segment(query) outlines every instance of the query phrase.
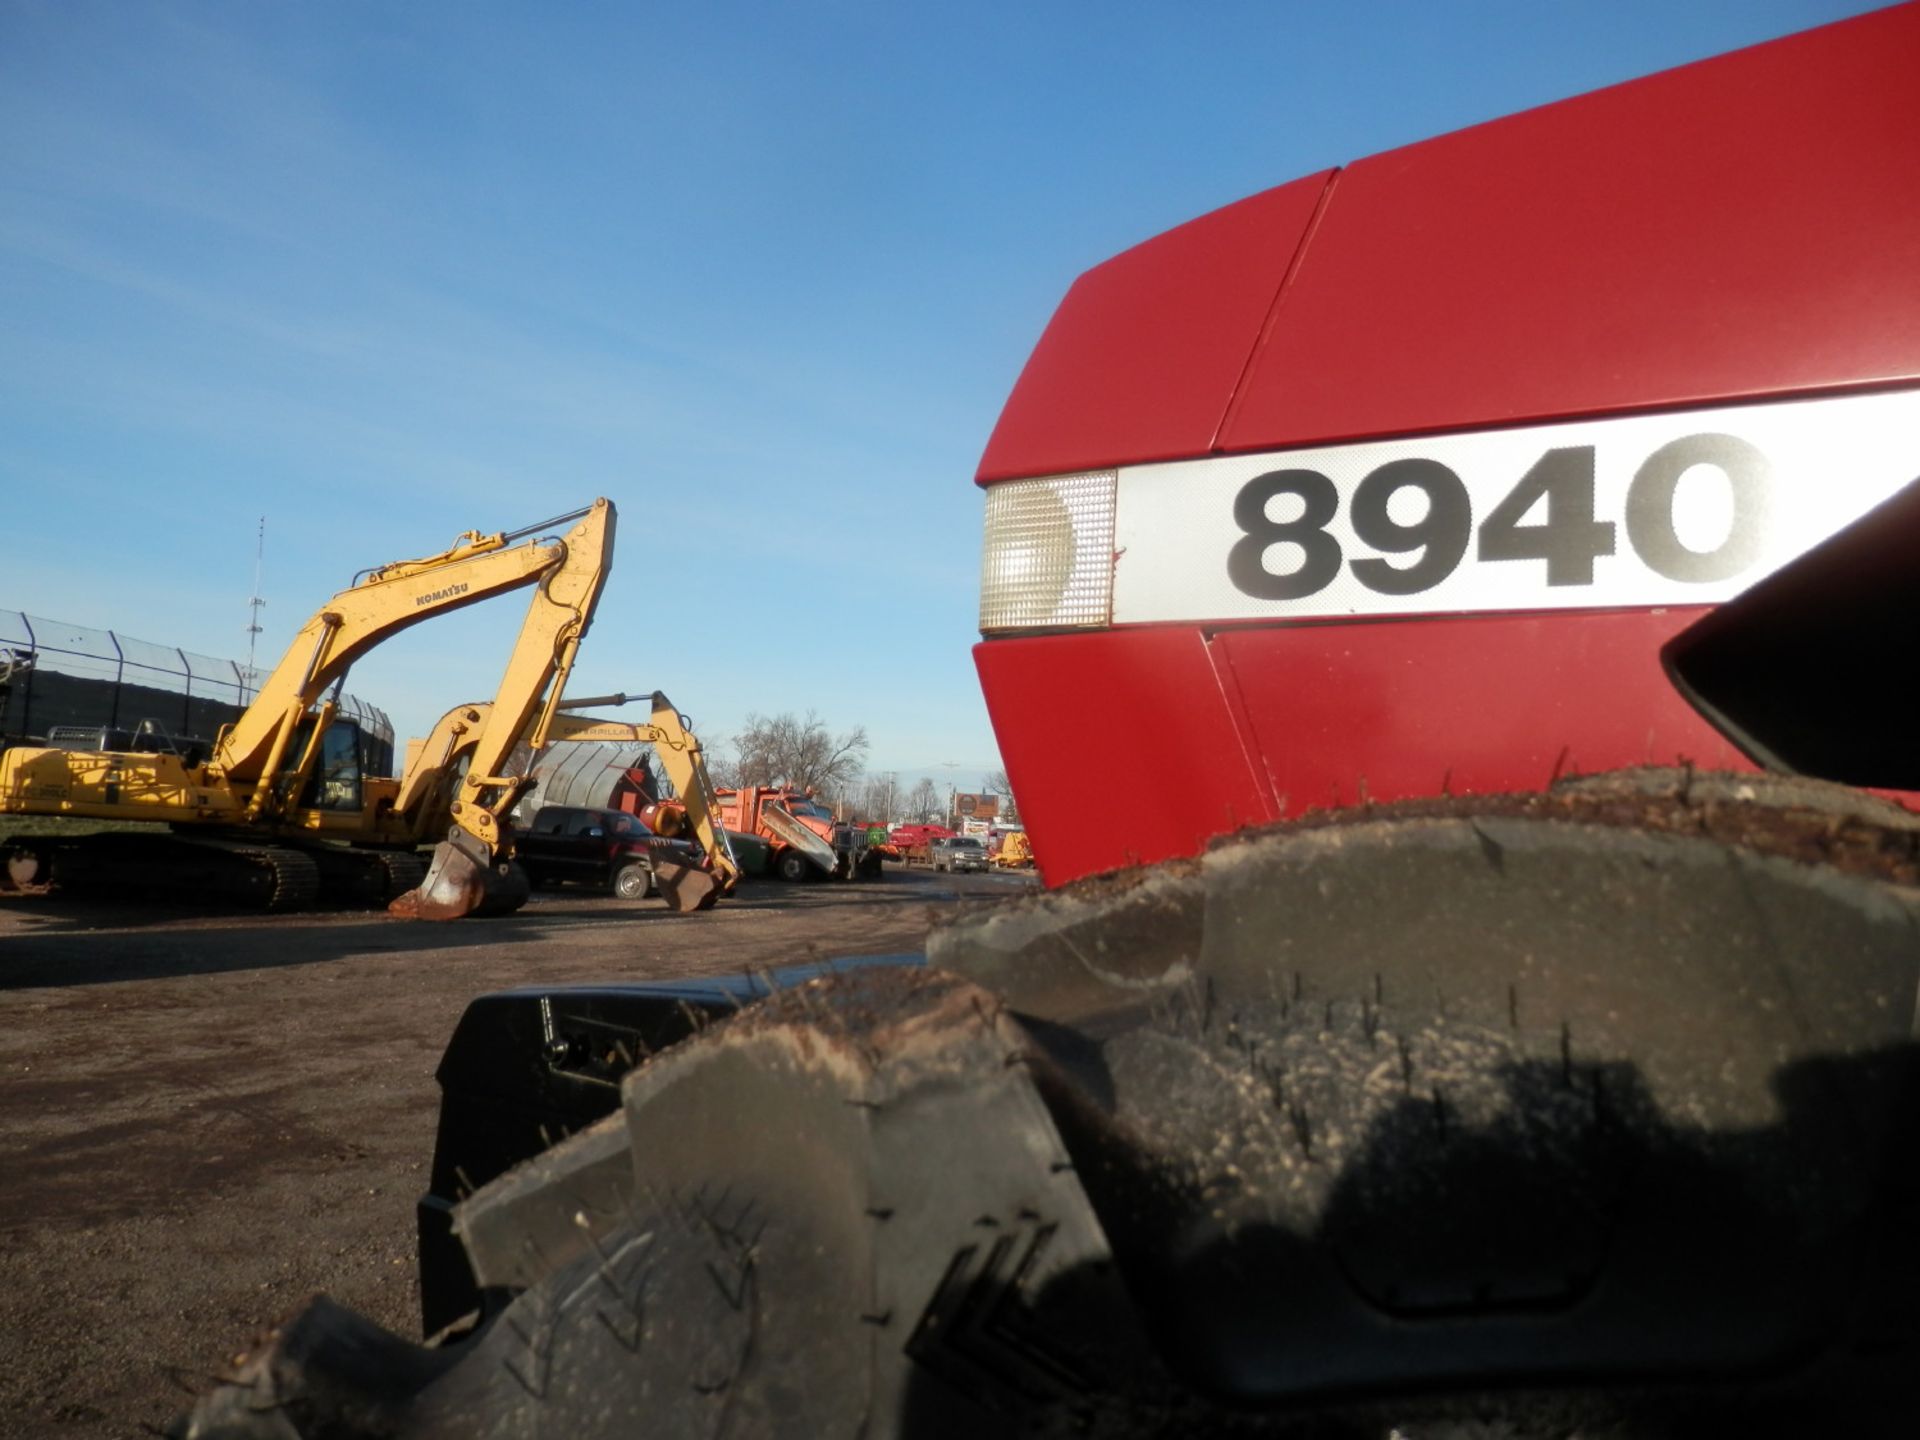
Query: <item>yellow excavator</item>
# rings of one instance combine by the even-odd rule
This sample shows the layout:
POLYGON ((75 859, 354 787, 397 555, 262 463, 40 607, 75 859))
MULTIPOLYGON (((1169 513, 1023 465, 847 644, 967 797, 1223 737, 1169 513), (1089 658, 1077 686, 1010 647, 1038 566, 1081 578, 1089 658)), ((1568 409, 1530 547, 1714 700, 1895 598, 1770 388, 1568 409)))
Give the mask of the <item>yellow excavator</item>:
MULTIPOLYGON (((656 856, 653 862, 653 882, 672 911, 706 910, 736 886, 742 872, 719 816, 719 806, 700 743, 685 718, 660 691, 651 694, 651 723, 636 723, 577 713, 578 707, 627 701, 625 694, 561 702, 561 709, 547 718, 546 744, 607 742, 651 744, 679 798, 659 807, 653 828, 671 838, 689 829, 707 857, 706 866, 680 865, 656 856)), ((441 717, 423 739, 410 741, 394 812, 401 822, 419 834, 429 834, 453 812, 455 790, 463 771, 470 774, 481 738, 493 732, 494 701, 455 706, 441 717)), ((399 896, 390 908, 401 914, 411 913, 417 892, 399 896)))
POLYGON ((0 813, 164 822, 170 829, 68 838, 27 836, 0 842, 11 880, 22 885, 49 878, 84 888, 193 891, 272 909, 297 909, 327 892, 366 901, 400 898, 404 912, 428 919, 515 909, 527 899, 526 879, 513 864, 506 814, 532 781, 508 765, 517 744, 545 745, 565 683, 611 567, 616 511, 604 497, 579 510, 511 532, 464 532, 447 551, 366 571, 309 619, 247 709, 220 733, 205 761, 165 752, 18 747, 0 753, 0 813), (447 833, 424 870, 415 852, 427 835, 396 807, 403 781, 360 774, 357 735, 332 721, 349 666, 373 647, 412 625, 531 584, 536 590, 488 714, 464 746, 465 772, 442 780, 447 833))

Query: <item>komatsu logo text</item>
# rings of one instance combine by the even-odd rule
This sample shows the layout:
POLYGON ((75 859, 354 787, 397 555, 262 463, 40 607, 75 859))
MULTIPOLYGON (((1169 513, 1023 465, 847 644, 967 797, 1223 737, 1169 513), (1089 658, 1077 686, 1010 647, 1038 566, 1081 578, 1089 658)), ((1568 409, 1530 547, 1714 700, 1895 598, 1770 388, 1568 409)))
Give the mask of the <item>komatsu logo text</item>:
POLYGON ((450 586, 416 597, 416 607, 439 601, 467 592, 470 587, 466 582, 450 586))

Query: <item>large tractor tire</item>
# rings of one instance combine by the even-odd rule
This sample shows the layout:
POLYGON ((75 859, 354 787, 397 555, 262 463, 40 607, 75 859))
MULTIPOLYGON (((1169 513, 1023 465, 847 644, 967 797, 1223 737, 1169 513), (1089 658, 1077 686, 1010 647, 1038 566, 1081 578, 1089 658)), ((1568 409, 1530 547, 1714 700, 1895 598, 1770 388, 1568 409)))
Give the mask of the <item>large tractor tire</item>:
POLYGON ((1920 1165, 1917 1160, 1920 833, 1903 814, 1834 790, 1818 805, 1750 784, 1668 776, 1587 783, 1553 795, 1429 802, 1328 817, 1228 841, 1201 858, 1103 878, 969 915, 934 936, 931 971, 864 972, 810 981, 691 1038, 627 1077, 621 1111, 474 1195, 455 1218, 479 1282, 500 1302, 459 1345, 415 1347, 317 1301, 195 1411, 192 1436, 948 1436, 1649 1437, 1904 1434, 1920 1391, 1920 1165))

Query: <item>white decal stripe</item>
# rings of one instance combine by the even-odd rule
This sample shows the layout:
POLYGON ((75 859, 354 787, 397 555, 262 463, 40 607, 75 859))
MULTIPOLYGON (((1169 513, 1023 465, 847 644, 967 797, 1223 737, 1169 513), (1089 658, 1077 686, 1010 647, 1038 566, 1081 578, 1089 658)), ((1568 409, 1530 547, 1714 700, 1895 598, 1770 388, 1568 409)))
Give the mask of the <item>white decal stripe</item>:
POLYGON ((1710 602, 1731 597, 1920 477, 1920 391, 1909 391, 1729 407, 1123 468, 1117 480, 1113 621, 1123 623, 1653 606, 1710 602))

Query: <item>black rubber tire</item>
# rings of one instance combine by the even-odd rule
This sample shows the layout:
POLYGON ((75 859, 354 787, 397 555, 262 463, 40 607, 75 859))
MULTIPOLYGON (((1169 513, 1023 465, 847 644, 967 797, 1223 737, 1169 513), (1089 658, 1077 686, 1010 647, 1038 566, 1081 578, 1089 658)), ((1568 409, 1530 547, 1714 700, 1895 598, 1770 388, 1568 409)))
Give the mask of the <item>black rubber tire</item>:
POLYGON ((947 1436, 1652 1437, 1902 1433, 1920 1377, 1920 1202, 1915 831, 1862 818, 1624 790, 1359 812, 1229 843, 1209 855, 976 911, 936 933, 932 959, 961 973, 882 971, 816 979, 671 1049, 626 1079, 621 1111, 465 1201, 457 1222, 480 1282, 510 1302, 463 1350, 421 1350, 317 1305, 196 1412, 194 1436, 620 1434, 947 1436))
POLYGON ((524 868, 517 860, 509 860, 504 865, 496 864, 487 872, 484 896, 480 903, 471 913, 477 916, 502 916, 515 913, 524 907, 530 897, 532 889, 531 881, 524 868))
POLYGON ((803 883, 813 878, 816 868, 798 849, 787 848, 781 851, 775 865, 776 873, 781 880, 791 883, 803 883))
POLYGON ((653 891, 653 880, 650 867, 644 862, 634 861, 622 865, 613 875, 609 887, 613 895, 624 900, 633 901, 645 900, 653 891))
POLYGON ((1133 872, 986 912, 934 934, 931 956, 998 992, 1072 1078, 1062 1129, 1153 1341, 1181 1388, 1253 1408, 1304 1407, 1362 1432, 1420 1434, 1449 1414, 1501 1415, 1508 1435, 1879 1433, 1906 1425, 1920 1396, 1920 830, 1849 791, 1666 772, 1582 781, 1555 795, 1440 800, 1347 813, 1224 843, 1202 860, 1133 872), (1352 1396, 1401 1395, 1377 1432, 1352 1396))

